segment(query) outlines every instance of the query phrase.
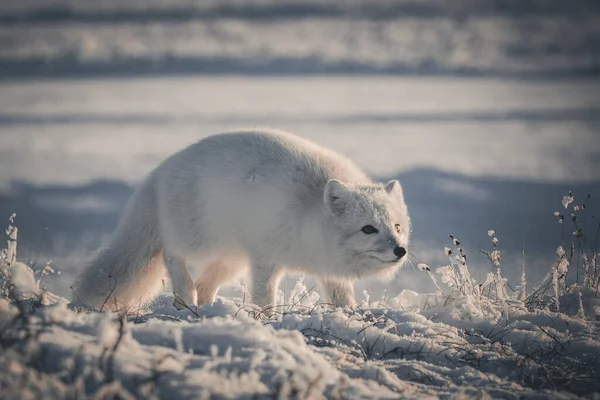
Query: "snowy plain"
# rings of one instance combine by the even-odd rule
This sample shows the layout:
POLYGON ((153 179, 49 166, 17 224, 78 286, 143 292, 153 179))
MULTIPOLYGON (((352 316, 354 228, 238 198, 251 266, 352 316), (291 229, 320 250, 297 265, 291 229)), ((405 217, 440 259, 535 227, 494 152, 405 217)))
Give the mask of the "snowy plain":
POLYGON ((0 398, 349 398, 594 398, 600 392, 599 305, 597 291, 570 285, 583 264, 579 256, 570 259, 569 282, 547 275, 564 267, 557 246, 570 250, 572 207, 586 202, 590 238, 600 209, 600 78, 600 9, 595 1, 554 2, 389 0, 376 3, 360 0, 342 2, 273 0, 230 1, 152 0, 142 2, 61 0, 0 2, 0 226, 15 212, 18 229, 18 260, 31 265, 34 275, 19 262, 10 266, 12 287, 0 300, 0 398), (128 317, 72 311, 66 305, 74 275, 107 241, 135 184, 165 157, 204 136, 248 126, 267 126, 289 130, 347 155, 378 180, 401 179, 413 224, 410 261, 391 282, 360 282, 357 287, 358 310, 329 309, 309 277, 290 276, 282 287, 276 318, 268 319, 246 300, 244 281, 223 289, 216 304, 180 313, 171 306, 172 298, 167 293, 138 315, 128 317), (490 228, 498 236, 505 284, 497 280, 497 270, 478 249, 493 250, 490 228), (448 234, 455 234, 468 256, 469 280, 448 234), (576 198, 567 211, 560 202, 570 189, 576 198), (527 269, 527 296, 523 301, 522 261, 527 269), (563 225, 553 213, 558 211, 567 217, 563 225))

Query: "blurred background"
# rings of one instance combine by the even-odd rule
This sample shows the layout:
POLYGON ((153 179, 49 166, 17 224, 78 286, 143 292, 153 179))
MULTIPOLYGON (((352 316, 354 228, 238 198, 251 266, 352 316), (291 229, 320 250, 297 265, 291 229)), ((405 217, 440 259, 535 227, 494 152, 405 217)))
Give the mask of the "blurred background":
MULTIPOLYGON (((438 267, 447 263, 444 252, 451 233, 461 239, 477 277, 492 270, 478 250, 492 248, 488 230, 495 229, 503 259, 503 272, 515 286, 524 260, 531 285, 545 275, 555 258, 556 246, 570 242, 573 230, 568 211, 565 225, 560 225, 554 211, 566 212, 560 200, 571 189, 577 205, 586 202, 586 238, 594 241, 600 213, 600 3, 596 1, 453 0, 309 1, 283 0, 150 0, 144 1, 24 0, 0 2, 0 225, 17 212, 20 258, 41 269, 48 261, 60 273, 45 278, 49 289, 67 297, 74 275, 108 239, 135 184, 168 155, 208 135, 242 127, 266 126, 289 130, 347 155, 378 180, 401 179, 414 226, 411 259, 438 267)), ((430 290, 428 278, 408 264, 395 280, 385 283, 361 283, 377 296, 385 289, 393 296, 403 288, 430 290)))

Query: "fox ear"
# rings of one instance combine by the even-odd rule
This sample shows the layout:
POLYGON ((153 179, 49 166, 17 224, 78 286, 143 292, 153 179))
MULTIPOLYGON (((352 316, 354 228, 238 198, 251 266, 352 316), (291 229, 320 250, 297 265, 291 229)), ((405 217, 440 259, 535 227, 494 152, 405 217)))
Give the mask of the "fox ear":
POLYGON ((401 203, 404 203, 404 199, 403 190, 398 180, 391 180, 386 184, 385 189, 388 194, 394 198, 400 199, 401 203))
POLYGON ((324 202, 328 210, 334 214, 338 215, 344 212, 346 205, 346 200, 348 193, 348 189, 345 184, 340 181, 336 179, 330 179, 326 184, 324 190, 324 202))

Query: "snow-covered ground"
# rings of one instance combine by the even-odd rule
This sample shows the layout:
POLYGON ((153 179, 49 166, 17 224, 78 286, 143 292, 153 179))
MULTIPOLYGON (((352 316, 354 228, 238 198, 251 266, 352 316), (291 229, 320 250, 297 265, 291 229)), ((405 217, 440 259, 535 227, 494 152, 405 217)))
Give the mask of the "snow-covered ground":
POLYGON ((418 293, 408 290, 394 297, 371 300, 367 295, 357 309, 332 309, 300 280, 269 319, 261 310, 239 298, 219 298, 214 304, 177 312, 169 295, 160 297, 146 309, 128 317, 68 309, 65 300, 39 290, 28 267, 18 262, 3 268, 0 283, 6 283, 0 302, 0 384, 4 399, 39 398, 50 399, 81 398, 163 399, 212 398, 344 399, 501 398, 573 398, 597 395, 600 390, 600 351, 599 330, 600 300, 590 288, 568 287, 559 280, 560 301, 531 306, 528 299, 503 295, 503 284, 492 273, 481 286, 471 279, 458 251, 450 266, 433 271, 441 285, 435 293, 418 293), (555 312, 559 304, 563 313, 555 312))

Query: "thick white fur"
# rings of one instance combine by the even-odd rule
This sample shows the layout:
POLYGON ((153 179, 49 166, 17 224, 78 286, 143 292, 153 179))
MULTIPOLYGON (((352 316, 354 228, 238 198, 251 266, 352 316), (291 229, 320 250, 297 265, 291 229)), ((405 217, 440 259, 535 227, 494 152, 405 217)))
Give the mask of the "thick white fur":
POLYGON ((250 268, 253 302, 262 307, 273 305, 279 280, 286 269, 318 276, 328 296, 335 305, 354 305, 352 281, 364 275, 391 276, 406 257, 396 259, 394 247, 408 247, 410 223, 400 184, 393 180, 386 185, 374 183, 351 161, 327 149, 288 133, 263 129, 220 134, 208 137, 171 156, 155 169, 139 187, 128 204, 109 246, 83 271, 74 284, 74 301, 96 308, 119 310, 135 308, 155 296, 160 289, 166 266, 176 298, 189 305, 213 302, 220 286, 250 268), (187 267, 187 262, 198 264, 201 276, 194 282, 187 267), (376 234, 365 235, 360 229, 370 224, 380 231, 376 234))

